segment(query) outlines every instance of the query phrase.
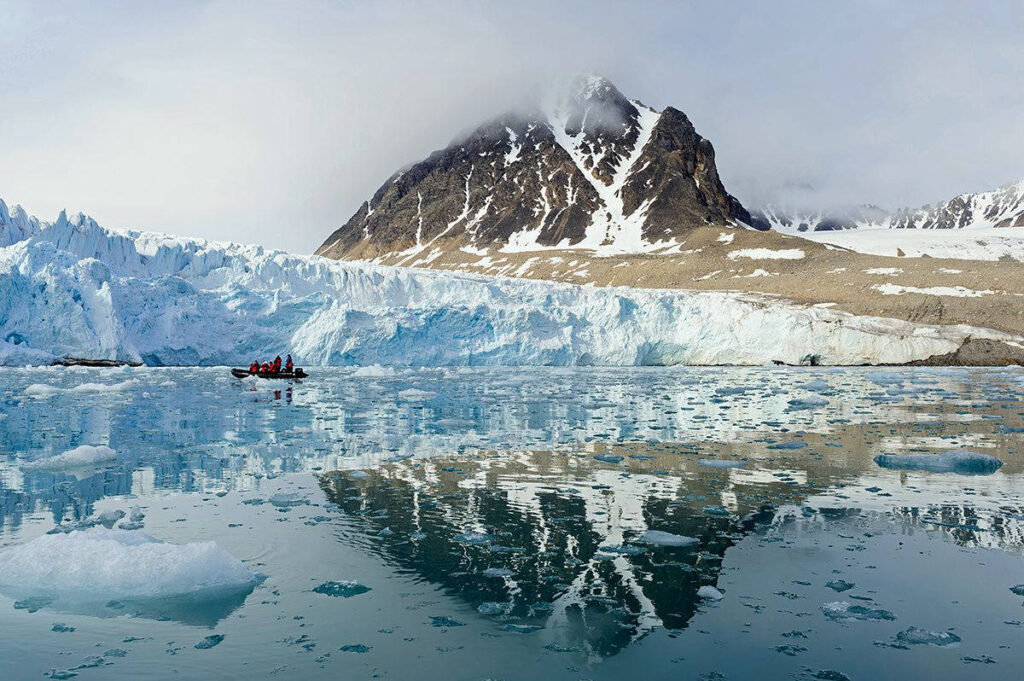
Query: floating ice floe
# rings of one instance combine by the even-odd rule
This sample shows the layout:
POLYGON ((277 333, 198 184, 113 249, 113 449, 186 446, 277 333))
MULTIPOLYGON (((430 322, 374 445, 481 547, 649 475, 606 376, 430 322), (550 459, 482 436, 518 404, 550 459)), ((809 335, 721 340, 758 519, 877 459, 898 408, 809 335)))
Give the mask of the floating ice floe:
POLYGON ((481 532, 466 532, 454 536, 454 540, 460 543, 470 545, 483 545, 489 543, 494 540, 493 536, 489 534, 481 532))
POLYGON ((898 633, 896 637, 898 642, 907 645, 930 645, 942 647, 960 643, 962 638, 948 631, 936 632, 926 630, 915 627, 911 627, 898 633))
POLYGON ((130 379, 122 382, 108 384, 102 383, 83 383, 67 388, 62 388, 46 384, 32 384, 25 388, 25 395, 39 399, 45 399, 61 393, 80 394, 96 394, 122 392, 138 385, 138 381, 130 379))
POLYGON ((967 475, 987 475, 995 472, 1004 464, 1001 460, 990 455, 959 449, 932 455, 879 455, 874 458, 875 463, 881 467, 900 470, 917 470, 940 473, 946 472, 967 475))
POLYGON ((86 467, 115 460, 117 452, 108 446, 81 445, 72 449, 56 455, 22 463, 21 468, 29 470, 55 470, 86 467))
POLYGON ((624 460, 624 456, 609 454, 599 454, 592 457, 597 461, 605 463, 610 463, 615 464, 620 463, 624 460))
POLYGON ((788 408, 791 410, 795 410, 814 409, 823 407, 828 404, 828 400, 817 396, 793 399, 788 401, 788 408))
POLYGON ((307 496, 299 492, 279 492, 274 494, 269 498, 269 502, 273 505, 282 508, 306 504, 310 501, 307 496))
POLYGON ((254 585, 259 579, 255 573, 211 541, 190 543, 181 545, 166 543, 138 531, 116 530, 99 527, 62 534, 48 534, 0 552, 0 587, 24 592, 70 594, 77 597, 118 598, 154 598, 184 595, 219 589, 229 589, 254 585))
POLYGON ((333 597, 349 598, 369 592, 371 588, 354 581, 344 580, 346 581, 329 581, 320 584, 313 589, 313 592, 333 597))
POLYGON ((802 389, 814 392, 824 392, 828 391, 832 388, 829 383, 823 380, 817 379, 819 380, 814 380, 799 386, 802 389))
POLYGON ((696 545, 700 541, 695 538, 657 530, 648 530, 643 536, 641 540, 645 543, 655 545, 681 547, 696 545))
POLYGON ((398 393, 398 397, 407 401, 426 401, 432 399, 437 396, 437 393, 429 391, 419 390, 421 389, 411 388, 402 391, 398 393))
POLYGON ((351 377, 370 378, 392 377, 396 375, 396 370, 391 367, 387 367, 376 365, 363 366, 356 369, 351 375, 351 377))
POLYGON ((745 462, 732 460, 718 459, 708 459, 699 459, 698 464, 702 466, 714 468, 737 468, 745 466, 745 462))
POLYGON ((724 598, 724 594, 713 586, 707 585, 699 587, 697 594, 699 598, 716 601, 724 598))
POLYGON ((823 604, 822 610, 826 617, 834 621, 842 622, 863 621, 888 621, 895 620, 896 616, 887 610, 870 608, 858 605, 854 605, 846 601, 839 601, 823 604))

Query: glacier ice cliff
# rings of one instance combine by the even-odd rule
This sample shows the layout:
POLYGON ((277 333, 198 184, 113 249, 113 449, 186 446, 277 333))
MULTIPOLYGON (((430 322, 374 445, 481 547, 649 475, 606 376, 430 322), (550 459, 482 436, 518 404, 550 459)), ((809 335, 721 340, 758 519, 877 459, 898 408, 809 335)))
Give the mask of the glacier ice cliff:
POLYGON ((0 364, 46 363, 64 356, 142 361, 152 365, 239 364, 291 351, 299 364, 467 365, 480 364, 632 365, 800 363, 812 355, 823 364, 900 363, 955 351, 967 337, 1015 339, 1003 333, 962 326, 924 326, 898 320, 864 317, 739 293, 608 288, 400 268, 298 255, 249 246, 103 228, 89 217, 60 215, 53 224, 39 221, 0 202, 0 364))

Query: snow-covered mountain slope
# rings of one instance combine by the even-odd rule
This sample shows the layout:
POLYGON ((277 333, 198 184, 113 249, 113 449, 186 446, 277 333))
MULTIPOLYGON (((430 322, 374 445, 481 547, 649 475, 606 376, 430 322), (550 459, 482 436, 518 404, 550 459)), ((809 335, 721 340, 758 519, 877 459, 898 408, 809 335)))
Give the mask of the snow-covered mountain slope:
POLYGON ((879 227, 889 218, 883 208, 872 205, 865 205, 833 210, 800 209, 775 205, 769 205, 763 208, 751 211, 752 225, 763 230, 771 229, 786 234, 802 234, 820 231, 839 231, 853 229, 879 227))
POLYGON ((978 229, 1024 227, 1024 179, 990 191, 962 194, 950 200, 933 206, 929 205, 918 209, 902 209, 890 217, 884 226, 897 229, 978 229))
MULTIPOLYGON (((785 233, 800 233, 854 229, 945 230, 979 230, 1024 227, 1024 179, 993 190, 962 194, 942 203, 915 208, 903 208, 891 213, 871 204, 840 209, 822 210, 768 202, 763 207, 751 210, 752 224, 761 229, 772 229, 785 233)), ((804 205, 813 203, 813 189, 802 196, 804 205)))
POLYGON ((722 186, 715 164, 714 149, 680 110, 669 107, 660 112, 623 96, 612 84, 600 77, 583 77, 533 111, 509 113, 479 127, 474 132, 391 177, 347 223, 328 237, 316 254, 339 259, 367 259, 407 265, 447 250, 520 252, 556 248, 582 249, 609 254, 642 252, 671 243, 674 237, 698 226, 749 223, 749 214, 722 186))
MULTIPOLYGON (((788 234, 796 234, 819 242, 837 245, 859 252, 874 255, 986 260, 1006 259, 1024 261, 1024 180, 994 190, 961 195, 942 203, 888 213, 879 207, 870 205, 824 211, 771 204, 751 211, 752 224, 760 229, 769 229, 788 234)), ((803 203, 808 203, 812 197, 803 195, 803 203)))
MULTIPOLYGON (((69 219, 64 214, 53 224, 37 223, 28 237, 0 249, 0 363, 42 362, 57 356, 142 360, 151 364, 239 364, 289 351, 302 363, 429 365, 487 364, 724 364, 801 363, 813 355, 825 364, 898 363, 953 352, 970 336, 1013 340, 1009 335, 962 326, 941 327, 853 315, 734 293, 603 288, 409 269, 291 255, 257 247, 175 238, 150 233, 109 231, 82 215, 69 219)), ((2 230, 13 234, 13 223, 4 206, 2 230)))

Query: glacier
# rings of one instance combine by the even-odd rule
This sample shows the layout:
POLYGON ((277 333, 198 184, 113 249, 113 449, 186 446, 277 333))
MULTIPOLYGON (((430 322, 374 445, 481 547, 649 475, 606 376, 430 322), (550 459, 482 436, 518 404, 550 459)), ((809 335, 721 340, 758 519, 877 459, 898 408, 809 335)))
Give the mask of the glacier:
POLYGON ((902 363, 955 351, 968 337, 1020 342, 1018 336, 966 326, 926 326, 898 320, 853 315, 826 308, 802 306, 777 299, 742 293, 600 287, 395 267, 290 254, 262 247, 105 228, 88 216, 62 214, 50 224, 0 202, 0 365, 46 364, 64 356, 139 361, 152 365, 247 365, 251 360, 290 352, 298 364, 414 366, 447 365, 753 365, 815 361, 827 365, 902 363))

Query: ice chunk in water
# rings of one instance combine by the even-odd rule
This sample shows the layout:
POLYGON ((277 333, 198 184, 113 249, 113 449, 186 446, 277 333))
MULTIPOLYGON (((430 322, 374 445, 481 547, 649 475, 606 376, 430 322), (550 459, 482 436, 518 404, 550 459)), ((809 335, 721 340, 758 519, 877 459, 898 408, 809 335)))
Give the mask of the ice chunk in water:
POLYGON ((789 409, 794 410, 814 409, 826 406, 829 401, 823 398, 814 396, 815 397, 799 398, 792 399, 788 401, 789 409))
POLYGON ((391 367, 386 367, 374 364, 357 368, 351 375, 353 377, 373 378, 382 377, 392 377, 396 375, 395 369, 391 367))
POLYGON ((22 469, 33 470, 57 470, 91 466, 96 464, 116 460, 116 451, 107 446, 82 445, 57 455, 43 458, 21 464, 22 469))
POLYGON ((482 574, 488 577, 495 577, 499 578, 510 577, 514 575, 513 571, 506 568, 498 568, 492 567, 484 570, 482 574))
POLYGON ((202 650, 212 648, 216 646, 224 640, 225 635, 221 634, 213 634, 206 637, 194 645, 194 648, 202 650))
POLYGON ((443 628, 452 627, 465 626, 464 623, 446 616, 431 616, 430 618, 432 626, 440 628, 445 627, 443 628))
POLYGON ((472 545, 482 545, 493 541, 494 537, 489 534, 481 532, 465 532, 467 533, 458 534, 454 536, 455 541, 463 544, 472 545))
POLYGON ((895 620, 896 616, 891 612, 881 609, 874 609, 852 604, 846 601, 825 603, 822 607, 823 612, 830 620, 841 622, 864 621, 884 621, 895 620))
POLYGON ((322 594, 334 597, 348 598, 369 592, 371 588, 354 581, 328 581, 317 586, 312 590, 316 593, 322 594))
POLYGON ((839 593, 846 591, 853 588, 856 584, 840 579, 838 580, 833 580, 826 583, 825 586, 839 593))
POLYGON ((610 463, 614 464, 621 463, 625 458, 622 456, 610 454, 598 454, 593 457, 595 460, 606 463, 610 463))
POLYGON ((824 392, 830 390, 830 385, 826 381, 818 379, 806 383, 799 386, 805 390, 816 392, 824 392))
POLYGON ((699 588, 697 594, 699 598, 711 600, 720 600, 725 597, 718 589, 710 585, 704 585, 699 588))
POLYGON ((691 546, 697 544, 699 540, 694 538, 657 530, 648 530, 642 537, 643 543, 665 546, 691 546))
POLYGON ((0 552, 0 587, 31 592, 73 593, 77 597, 127 598, 160 597, 190 594, 210 589, 240 587, 257 583, 258 576, 211 541, 180 545, 165 543, 142 532, 94 528, 62 534, 48 534, 0 552))
POLYGON ((958 643, 962 640, 960 637, 948 631, 938 632, 929 631, 915 627, 911 627, 898 633, 896 638, 901 643, 909 645, 925 645, 946 646, 958 643))
POLYGON ((109 529, 126 515, 124 511, 119 509, 105 511, 96 517, 96 523, 109 529))
POLYGON ((407 401, 427 401, 432 399, 437 396, 437 392, 426 391, 414 388, 409 388, 398 393, 398 397, 407 401))
POLYGON ((879 455, 874 458, 875 463, 881 467, 900 470, 919 470, 933 472, 947 472, 965 475, 985 475, 993 473, 1003 466, 1003 462, 999 459, 990 455, 964 450, 951 450, 935 455, 879 455))
POLYGON ((288 507, 302 505, 308 503, 308 497, 299 492, 279 492, 272 495, 269 500, 272 505, 279 507, 288 507))
POLYGON ((477 607, 477 611, 482 614, 487 615, 499 615, 506 614, 510 611, 510 606, 508 603, 500 602, 486 602, 477 607))
POLYGON ((745 466, 745 462, 739 461, 720 459, 701 459, 697 461, 702 466, 714 468, 736 468, 745 466))

